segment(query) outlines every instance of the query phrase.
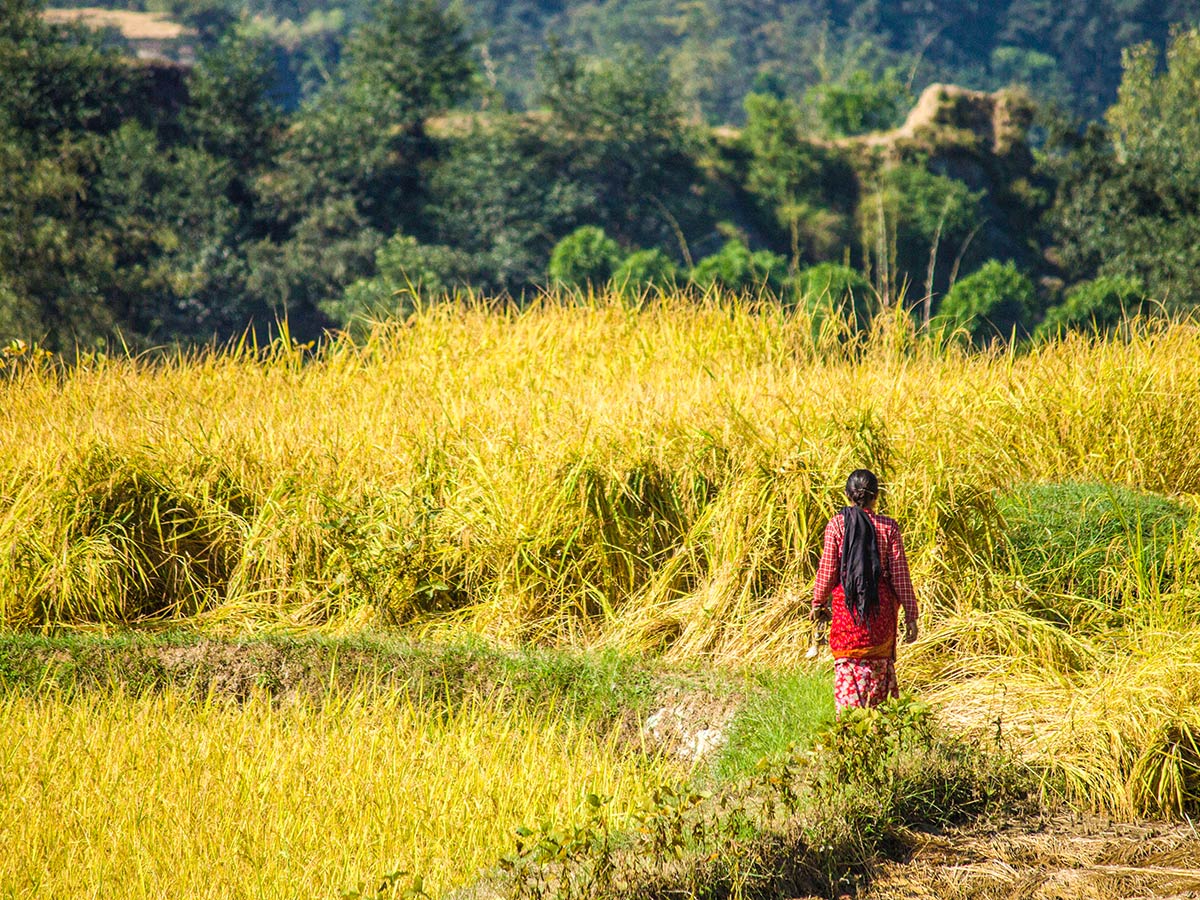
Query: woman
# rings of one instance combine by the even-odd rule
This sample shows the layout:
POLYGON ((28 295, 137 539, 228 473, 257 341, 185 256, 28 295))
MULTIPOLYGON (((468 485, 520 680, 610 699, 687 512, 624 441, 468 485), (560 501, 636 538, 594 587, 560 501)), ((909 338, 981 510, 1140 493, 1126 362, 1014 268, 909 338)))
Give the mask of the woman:
POLYGON ((877 476, 861 468, 850 474, 844 492, 852 503, 829 521, 824 534, 824 547, 814 589, 812 619, 820 618, 832 604, 829 644, 835 660, 835 700, 838 712, 849 707, 872 707, 899 693, 894 666, 899 606, 904 608, 907 644, 916 640, 918 609, 897 522, 874 511, 879 491, 877 476))

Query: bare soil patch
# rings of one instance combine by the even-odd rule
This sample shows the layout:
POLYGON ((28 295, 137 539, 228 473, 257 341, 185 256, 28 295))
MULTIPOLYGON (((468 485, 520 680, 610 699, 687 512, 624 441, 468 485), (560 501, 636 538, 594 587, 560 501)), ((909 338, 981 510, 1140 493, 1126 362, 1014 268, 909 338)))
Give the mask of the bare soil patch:
POLYGON ((864 897, 873 900, 893 898, 937 898, 941 900, 1115 900, 1119 898, 1200 898, 1200 831, 1191 823, 1119 823, 1104 819, 1063 815, 1032 820, 1015 820, 998 825, 970 827, 937 835, 912 834, 912 853, 905 861, 881 863, 864 897))
POLYGON ((194 35, 195 31, 173 21, 163 12, 143 12, 128 10, 116 10, 89 7, 85 8, 59 8, 44 10, 43 17, 51 23, 79 23, 94 29, 115 28, 128 40, 174 40, 186 36, 194 35))

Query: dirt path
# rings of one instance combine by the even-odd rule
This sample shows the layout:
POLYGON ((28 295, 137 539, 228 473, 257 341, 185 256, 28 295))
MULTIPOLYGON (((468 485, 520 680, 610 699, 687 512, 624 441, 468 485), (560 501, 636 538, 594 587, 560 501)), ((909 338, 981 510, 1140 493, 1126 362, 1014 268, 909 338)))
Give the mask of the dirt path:
POLYGON ((914 853, 907 862, 882 864, 864 897, 874 900, 886 898, 936 898, 942 900, 1115 900, 1119 898, 1200 898, 1200 826, 1187 823, 1118 824, 1103 820, 1066 817, 1007 823, 998 827, 978 828, 942 835, 914 835, 914 853))

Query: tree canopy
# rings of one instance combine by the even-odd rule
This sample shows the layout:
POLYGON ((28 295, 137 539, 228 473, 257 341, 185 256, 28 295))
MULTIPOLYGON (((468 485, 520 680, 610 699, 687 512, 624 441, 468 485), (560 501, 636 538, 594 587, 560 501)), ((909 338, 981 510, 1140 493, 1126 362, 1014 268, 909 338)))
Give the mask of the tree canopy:
POLYGON ((1026 0, 952 10, 820 0, 762 5, 695 3, 684 9, 650 0, 499 7, 411 0, 331 7, 302 0, 260 0, 251 10, 309 23, 293 33, 276 20, 238 15, 210 0, 181 0, 176 14, 193 25, 194 63, 136 59, 113 35, 49 23, 34 0, 0 3, 0 338, 18 337, 64 351, 118 341, 134 346, 227 339, 287 319, 290 333, 303 340, 376 314, 404 314, 420 295, 437 300, 471 288, 519 304, 549 284, 612 285, 632 295, 649 288, 750 291, 867 329, 872 313, 899 300, 922 326, 932 318, 989 336, 1112 327, 1128 308, 1192 310, 1200 288, 1200 32, 1179 26, 1184 9, 1051 8, 1026 0), (1037 97, 1047 85, 1110 92, 1108 111, 1089 125, 1037 97), (904 128, 896 128, 932 73, 952 71, 983 87, 1014 77, 1046 84, 988 93, 951 86, 931 87, 904 128), (1079 49, 1104 53, 1085 72, 1079 49))

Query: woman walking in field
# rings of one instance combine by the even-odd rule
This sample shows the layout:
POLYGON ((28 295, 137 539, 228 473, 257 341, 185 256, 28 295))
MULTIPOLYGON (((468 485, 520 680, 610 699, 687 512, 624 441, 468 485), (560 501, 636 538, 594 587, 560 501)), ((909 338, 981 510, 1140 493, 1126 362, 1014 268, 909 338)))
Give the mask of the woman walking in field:
POLYGON ((829 643, 835 662, 834 694, 838 712, 849 707, 872 707, 898 694, 895 659, 899 607, 904 607, 907 644, 916 640, 918 608, 897 522, 874 511, 879 492, 877 477, 868 470, 860 469, 850 474, 844 491, 851 503, 829 521, 824 534, 824 547, 814 589, 812 616, 814 620, 829 614, 826 608, 832 605, 829 643))

